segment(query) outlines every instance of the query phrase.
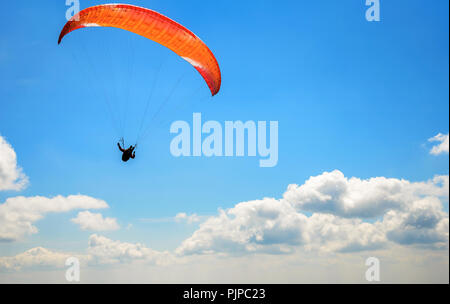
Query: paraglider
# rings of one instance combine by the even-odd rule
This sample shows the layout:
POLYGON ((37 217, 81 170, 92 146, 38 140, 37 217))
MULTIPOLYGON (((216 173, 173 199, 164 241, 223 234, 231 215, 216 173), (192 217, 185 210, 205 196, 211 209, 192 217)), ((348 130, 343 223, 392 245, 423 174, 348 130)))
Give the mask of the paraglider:
POLYGON ((113 27, 126 30, 147 38, 156 42, 170 49, 192 65, 202 76, 210 89, 213 96, 219 92, 221 84, 221 75, 219 66, 216 59, 211 51, 202 40, 182 25, 155 11, 137 6, 125 4, 105 4, 88 8, 81 11, 70 20, 66 24, 61 32, 57 43, 60 44, 63 38, 69 33, 75 30, 87 27, 113 27))
POLYGON ((133 159, 135 158, 135 151, 136 146, 131 146, 127 149, 122 148, 120 144, 121 143, 117 143, 119 150, 123 153, 122 156, 122 160, 123 162, 127 162, 130 158, 133 159))
MULTIPOLYGON (((63 38, 71 32, 82 28, 91 27, 109 27, 121 29, 134 33, 156 42, 169 49, 185 60, 198 71, 207 85, 213 97, 219 92, 221 85, 221 72, 217 60, 212 52, 205 43, 192 32, 184 26, 157 12, 149 9, 127 4, 105 4, 90 7, 83 10, 74 16, 66 23, 61 32, 58 40, 58 44, 62 43, 63 38)), ((128 158, 134 158, 133 150, 126 154, 128 158)), ((119 147, 125 156, 125 152, 131 149, 124 150, 119 143, 119 147)))

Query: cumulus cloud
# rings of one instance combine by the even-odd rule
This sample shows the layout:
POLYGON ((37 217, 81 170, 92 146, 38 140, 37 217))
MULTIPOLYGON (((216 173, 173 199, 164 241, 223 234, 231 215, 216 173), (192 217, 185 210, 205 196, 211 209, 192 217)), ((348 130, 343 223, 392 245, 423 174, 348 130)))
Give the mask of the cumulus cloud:
POLYGON ((212 217, 202 223, 197 231, 189 238, 183 242, 176 252, 180 255, 198 253, 231 252, 237 253, 257 251, 266 247, 269 251, 271 246, 275 251, 289 251, 289 248, 282 244, 299 244, 304 239, 302 235, 302 226, 304 226, 306 218, 303 214, 296 213, 290 204, 273 199, 267 198, 262 200, 246 202, 241 203, 230 209, 226 210, 220 210, 218 216, 212 217))
POLYGON ((92 213, 89 211, 83 211, 79 212, 76 218, 71 219, 72 222, 78 224, 82 230, 99 231, 111 231, 118 230, 120 227, 117 222, 116 218, 103 218, 102 214, 96 213, 92 213))
POLYGON ((438 176, 426 182, 417 182, 381 177, 364 180, 356 178, 346 178, 341 171, 327 172, 309 179, 302 185, 290 185, 282 199, 266 198, 262 200, 243 202, 230 209, 219 211, 219 215, 210 218, 200 225, 198 229, 175 250, 178 255, 221 253, 250 253, 255 252, 278 253, 290 253, 300 248, 307 251, 334 252, 351 252, 378 249, 393 243, 404 245, 425 245, 436 248, 448 248, 448 214, 442 210, 443 201, 448 201, 448 176, 438 176), (308 217, 303 211, 314 212, 308 217), (373 218, 377 218, 376 222, 367 222, 373 218))
POLYGON ((403 245, 420 244, 430 244, 437 248, 445 248, 448 246, 449 232, 449 215, 442 210, 442 204, 440 200, 434 197, 428 197, 423 199, 412 202, 407 210, 390 210, 384 217, 382 227, 389 239, 395 242, 403 245))
POLYGON ((348 179, 342 172, 336 170, 332 172, 326 172, 318 176, 311 177, 302 185, 289 185, 283 197, 299 210, 304 211, 334 214, 343 217, 368 218, 375 218, 384 215, 387 211, 407 208, 410 203, 421 199, 427 196, 442 197, 448 197, 449 176, 437 176, 431 180, 424 182, 412 182, 401 179, 378 177, 365 180, 353 177, 348 179))
MULTIPOLYGON (((448 200, 449 176, 437 176, 428 181, 418 182, 380 177, 367 179, 347 178, 339 171, 333 171, 309 178, 303 185, 290 185, 281 199, 271 198, 242 202, 229 209, 219 211, 216 216, 210 216, 200 223, 198 229, 189 237, 183 241, 174 253, 157 251, 139 243, 130 243, 113 240, 96 234, 90 235, 86 258, 87 262, 94 265, 104 265, 140 262, 152 265, 166 265, 186 261, 199 255, 208 256, 224 256, 237 258, 249 255, 267 256, 279 254, 290 256, 301 254, 324 256, 342 255, 346 256, 368 251, 386 252, 395 251, 399 248, 413 248, 428 253, 448 250, 449 226, 449 217, 443 206, 448 200)), ((3 267, 14 268, 21 263, 11 258, 0 258, 3 267)), ((195 220, 197 216, 181 213, 174 217, 181 221, 195 220)))
POLYGON ((266 199, 240 203, 233 208, 226 210, 221 210, 219 216, 209 218, 191 237, 184 241, 176 251, 178 255, 219 253, 223 252, 237 254, 259 252, 280 254, 293 252, 296 247, 302 247, 306 250, 335 251, 357 251, 370 248, 380 248, 385 240, 384 235, 371 224, 365 223, 358 219, 343 219, 333 215, 315 214, 310 217, 296 211, 288 201, 265 198, 266 199))
POLYGON ((89 239, 88 255, 91 263, 100 264, 105 264, 128 263, 135 260, 141 260, 149 263, 161 265, 169 263, 171 259, 170 253, 153 250, 140 243, 131 243, 116 241, 107 238, 96 234, 92 234, 89 239))
POLYGON ((28 184, 28 180, 27 176, 23 173, 21 168, 17 164, 17 157, 15 152, 11 145, 0 135, 0 191, 11 190, 16 191, 24 189, 28 184))
POLYGON ((78 209, 98 209, 109 208, 105 201, 82 195, 72 195, 67 197, 59 196, 48 198, 40 196, 30 197, 25 197, 21 196, 17 197, 9 198, 2 204, 0 204, 0 242, 16 241, 27 235, 37 233, 38 229, 34 225, 35 222, 41 219, 48 213, 60 213, 67 212, 78 209))
POLYGON ((429 142, 437 142, 437 144, 430 149, 430 154, 434 155, 447 154, 449 153, 449 134, 443 134, 439 133, 439 134, 429 139, 429 142))
POLYGON ((87 252, 86 254, 77 254, 54 251, 41 247, 37 247, 11 257, 0 257, 0 271, 18 271, 26 269, 31 269, 33 270, 41 268, 57 269, 66 268, 65 261, 70 257, 75 257, 79 259, 81 264, 88 266, 120 264, 126 264, 134 262, 143 262, 149 265, 156 265, 163 266, 173 263, 174 259, 170 253, 153 250, 142 244, 116 241, 93 233, 89 238, 87 252))
MULTIPOLYGON (((314 253, 297 252, 291 255, 280 256, 264 254, 221 257, 217 255, 194 255, 176 259, 175 263, 167 265, 157 265, 140 260, 135 260, 130 263, 97 266, 85 264, 78 254, 81 264, 81 283, 88 284, 115 284, 120 283, 131 284, 227 284, 231 282, 241 284, 260 284, 339 283, 367 283, 364 274, 368 269, 364 262, 371 253, 333 254, 321 255, 314 253)), ((380 259, 382 267, 381 279, 383 283, 443 283, 448 284, 449 273, 448 260, 448 252, 441 250, 437 251, 401 246, 393 247, 376 251, 376 257, 380 259)), ((55 264, 58 269, 41 270, 28 264, 29 268, 23 267, 21 272, 7 271, 0 266, 0 283, 57 283, 66 283, 64 275, 67 268, 60 263, 55 264)))
MULTIPOLYGON (((65 267, 65 263, 66 259, 74 255, 67 253, 56 252, 40 247, 36 247, 12 257, 0 257, 0 270, 7 271, 19 271, 25 269, 48 268, 60 268, 65 267)), ((78 258, 82 258, 84 261, 84 257, 78 256, 78 258)))

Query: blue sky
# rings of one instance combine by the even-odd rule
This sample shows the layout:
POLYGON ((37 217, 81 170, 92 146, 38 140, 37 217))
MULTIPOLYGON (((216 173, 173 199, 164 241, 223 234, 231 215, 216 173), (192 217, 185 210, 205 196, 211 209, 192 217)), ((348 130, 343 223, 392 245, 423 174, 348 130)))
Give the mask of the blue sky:
MULTIPOLYGON (((71 33, 58 47, 57 38, 65 22, 66 1, 8 1, 0 19, 0 90, 1 96, 0 133, 14 148, 20 165, 30 180, 29 186, 19 193, 11 191, 0 192, 0 203, 15 195, 48 197, 59 195, 82 194, 105 200, 110 207, 102 214, 117 218, 122 227, 132 224, 134 228, 105 233, 111 238, 150 244, 157 250, 173 250, 197 228, 166 221, 149 223, 138 220, 169 218, 180 212, 214 215, 219 208, 231 208, 240 202, 269 197, 280 198, 289 184, 302 184, 310 177, 338 169, 348 177, 369 178, 379 176, 414 181, 426 181, 436 175, 449 175, 448 155, 430 156, 428 139, 440 133, 448 134, 449 118, 449 64, 448 1, 382 1, 381 22, 366 22, 364 1, 263 1, 225 2, 194 0, 190 1, 128 1, 160 12, 183 24, 199 36, 213 51, 221 67, 223 85, 220 93, 214 98, 206 98, 208 90, 194 69, 169 51, 149 41, 116 29, 89 29, 71 33), (168 149, 173 136, 169 132, 170 122, 177 120, 192 121, 192 112, 201 112, 205 120, 279 121, 279 162, 275 168, 259 168, 259 158, 173 158, 168 149), (158 75, 157 89, 151 104, 149 118, 182 74, 183 82, 157 119, 166 123, 153 126, 150 137, 138 147, 136 160, 123 164, 116 146, 118 135, 112 127, 102 98, 105 92, 114 96, 121 107, 128 95, 130 106, 126 139, 133 142, 154 76, 158 75), (179 111, 171 111, 177 105, 185 106, 179 111), (193 93, 197 100, 184 100, 193 93), (95 61, 94 68, 86 62, 95 61), (132 74, 128 60, 133 62, 132 74), (128 88, 121 84, 132 82, 128 88)), ((77 212, 50 215, 38 223, 39 234, 13 244, 0 244, 0 255, 12 255, 36 246, 77 251, 85 248, 89 233, 68 222, 77 212)), ((104 2, 81 0, 82 8, 104 2)))

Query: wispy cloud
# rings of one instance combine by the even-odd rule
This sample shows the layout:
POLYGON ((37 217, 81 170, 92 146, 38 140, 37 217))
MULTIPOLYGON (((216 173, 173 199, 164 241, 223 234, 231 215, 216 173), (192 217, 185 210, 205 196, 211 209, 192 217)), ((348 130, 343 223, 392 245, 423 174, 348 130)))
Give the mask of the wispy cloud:
POLYGON ((202 221, 208 218, 207 216, 200 216, 194 213, 194 214, 189 215, 185 213, 178 213, 175 217, 175 221, 180 222, 184 222, 190 224, 197 223, 202 221))
POLYGON ((145 223, 172 223, 170 222, 183 223, 192 224, 199 223, 206 220, 210 216, 202 215, 198 215, 194 213, 193 214, 189 214, 182 212, 177 214, 173 217, 150 218, 142 218, 138 220, 145 223))
POLYGON ((429 142, 436 142, 437 144, 430 149, 430 154, 435 155, 445 154, 449 154, 449 134, 443 134, 439 133, 439 134, 429 139, 429 142))

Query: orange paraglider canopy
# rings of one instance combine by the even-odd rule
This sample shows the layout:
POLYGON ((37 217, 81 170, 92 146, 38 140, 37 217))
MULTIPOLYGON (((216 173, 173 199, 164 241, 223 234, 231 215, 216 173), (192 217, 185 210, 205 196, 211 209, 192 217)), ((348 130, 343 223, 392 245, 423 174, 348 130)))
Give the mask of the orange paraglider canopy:
POLYGON ((126 4, 105 4, 91 7, 83 10, 69 20, 65 25, 59 37, 58 45, 65 35, 75 30, 86 27, 111 27, 123 29, 140 35, 156 42, 168 48, 190 63, 202 76, 210 89, 213 96, 219 92, 221 84, 221 74, 219 66, 216 59, 213 54, 203 41, 182 25, 159 13, 145 8, 126 4))

